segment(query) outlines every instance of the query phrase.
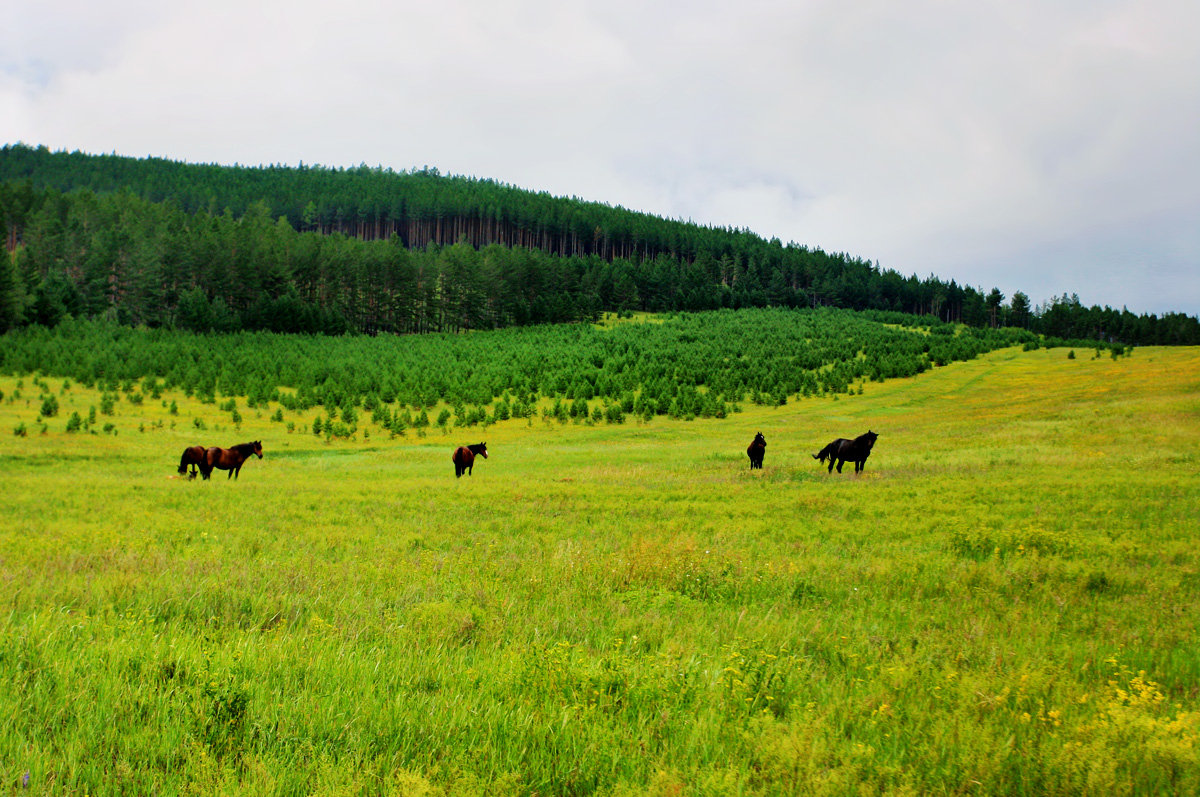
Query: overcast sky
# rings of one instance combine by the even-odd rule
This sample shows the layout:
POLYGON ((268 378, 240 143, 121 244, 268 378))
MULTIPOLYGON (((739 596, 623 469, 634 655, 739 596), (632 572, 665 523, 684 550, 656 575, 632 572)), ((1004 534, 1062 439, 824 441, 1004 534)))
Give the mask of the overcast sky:
POLYGON ((883 268, 1027 294, 1035 305, 1066 291, 1085 302, 1144 312, 1200 312, 1200 4, 1193 0, 995 0, 655 2, 651 0, 436 0, 384 2, 91 0, 14 3, 0 29, 0 143, 217 163, 424 166, 707 224, 748 228, 759 234, 878 261, 883 268))

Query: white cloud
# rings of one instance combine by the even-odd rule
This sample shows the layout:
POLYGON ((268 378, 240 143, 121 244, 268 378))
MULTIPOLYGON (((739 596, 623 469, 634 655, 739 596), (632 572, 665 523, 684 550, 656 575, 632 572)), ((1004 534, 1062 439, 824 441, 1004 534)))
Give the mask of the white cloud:
POLYGON ((129 0, 101 5, 54 0, 22 6, 0 41, 0 139, 91 151, 221 162, 425 165, 705 223, 750 228, 761 234, 863 256, 900 271, 1028 293, 1035 302, 1068 289, 1091 301, 1140 310, 1200 312, 1200 226, 1193 223, 1200 201, 1200 7, 1172 0, 1039 4, 1031 2, 770 2, 677 4, 580 1, 313 4, 221 0, 187 8, 129 0))

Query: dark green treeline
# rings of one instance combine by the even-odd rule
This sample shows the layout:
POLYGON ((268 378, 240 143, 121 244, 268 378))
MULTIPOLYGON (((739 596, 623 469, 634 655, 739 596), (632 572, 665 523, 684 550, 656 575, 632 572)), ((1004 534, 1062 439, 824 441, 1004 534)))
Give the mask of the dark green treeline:
MULTIPOLYGON (((861 392, 865 382, 914 376, 932 368, 1012 345, 1037 346, 1042 342, 1031 332, 1012 328, 973 329, 913 316, 821 308, 816 310, 752 309, 669 315, 650 322, 620 322, 608 327, 586 324, 532 326, 473 333, 408 336, 285 335, 260 331, 223 334, 132 327, 100 321, 67 319, 52 331, 35 325, 5 334, 0 350, 0 373, 72 379, 135 402, 159 397, 162 389, 181 389, 206 401, 244 396, 251 408, 275 401, 291 412, 322 406, 330 420, 341 420, 348 434, 361 411, 394 432, 426 425, 472 425, 514 417, 532 417, 536 410, 549 419, 621 422, 628 416, 723 417, 744 402, 779 406, 792 398, 861 392), (428 416, 441 401, 440 421, 428 416)), ((49 393, 48 383, 35 378, 34 385, 49 393)), ((236 414, 235 402, 221 402, 236 414)))
POLYGON ((981 327, 1012 325, 1059 337, 1117 340, 1129 343, 1200 343, 1200 323, 1185 315, 1150 316, 1093 307, 1063 296, 1036 310, 1022 292, 1006 297, 930 277, 903 276, 862 259, 762 238, 747 231, 708 227, 520 189, 494 181, 442 176, 435 170, 397 172, 377 168, 229 167, 60 152, 14 144, 0 149, 0 233, 12 262, 0 264, 0 330, 26 323, 54 324, 69 315, 203 331, 249 329, 322 333, 451 331, 592 319, 602 310, 699 310, 746 307, 834 307, 898 311, 981 327))

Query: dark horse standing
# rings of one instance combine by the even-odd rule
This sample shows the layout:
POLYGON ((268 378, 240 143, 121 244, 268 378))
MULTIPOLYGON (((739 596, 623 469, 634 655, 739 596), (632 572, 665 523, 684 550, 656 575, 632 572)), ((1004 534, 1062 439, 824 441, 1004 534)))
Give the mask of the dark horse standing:
POLYGON ((243 464, 251 455, 257 455, 260 459, 263 457, 261 441, 256 441, 249 443, 238 444, 228 449, 217 447, 208 448, 205 453, 205 462, 201 466, 203 478, 208 479, 214 468, 230 471, 226 478, 236 478, 239 474, 243 464))
POLYGON ((458 447, 454 452, 452 456, 452 460, 455 466, 456 478, 461 476, 464 472, 471 476, 473 464, 477 455, 482 455, 485 459, 488 458, 486 443, 480 443, 478 444, 458 447))
POLYGON ((862 472, 865 468, 865 463, 879 435, 869 430, 868 432, 852 440, 841 438, 834 440, 818 453, 813 455, 814 459, 823 462, 828 458, 829 462, 828 472, 832 473, 836 461, 837 470, 841 474, 843 462, 855 462, 855 474, 862 472))
POLYGON ((766 445, 765 437, 759 431, 747 449, 747 454, 750 460, 750 469, 762 469, 766 445))
MULTIPOLYGON (((191 446, 183 451, 178 471, 182 475, 188 473, 188 465, 192 466, 189 479, 194 479, 197 474, 197 467, 203 468, 205 464, 205 454, 206 450, 204 446, 191 446)), ((208 478, 207 473, 204 478, 208 478)))

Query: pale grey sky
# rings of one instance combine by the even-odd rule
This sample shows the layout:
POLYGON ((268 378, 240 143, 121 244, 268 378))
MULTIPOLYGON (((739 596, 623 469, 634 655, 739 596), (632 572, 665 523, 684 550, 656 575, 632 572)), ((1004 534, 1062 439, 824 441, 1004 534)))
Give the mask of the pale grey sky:
POLYGON ((1200 5, 1193 0, 831 2, 662 3, 644 0, 440 0, 436 2, 211 0, 202 4, 138 0, 43 0, 10 8, 0 29, 0 142, 218 163, 422 166, 712 224, 864 257, 905 274, 935 275, 986 290, 1025 291, 1036 305, 1061 292, 1076 292, 1085 304, 1126 305, 1135 312, 1200 311, 1200 5))

